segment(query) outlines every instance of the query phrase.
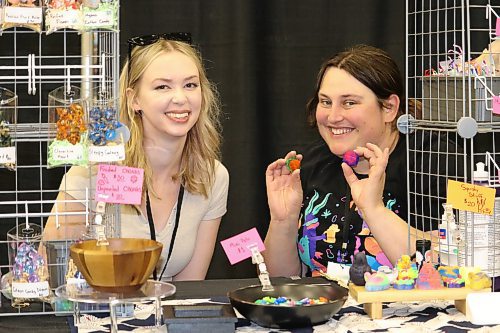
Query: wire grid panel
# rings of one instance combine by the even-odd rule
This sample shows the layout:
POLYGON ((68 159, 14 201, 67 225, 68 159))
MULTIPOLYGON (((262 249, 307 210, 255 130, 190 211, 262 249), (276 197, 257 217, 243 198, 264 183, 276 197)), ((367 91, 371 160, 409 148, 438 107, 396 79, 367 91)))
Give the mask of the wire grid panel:
POLYGON ((500 277, 500 263, 497 258, 500 254, 500 189, 498 164, 500 160, 499 142, 500 118, 497 99, 500 94, 500 5, 499 1, 471 0, 467 1, 451 0, 408 0, 407 5, 407 100, 414 100, 421 106, 415 110, 409 129, 414 134, 408 135, 409 148, 408 155, 410 161, 418 161, 408 165, 409 207, 410 220, 416 224, 418 229, 427 231, 441 229, 448 231, 447 237, 441 234, 434 249, 439 255, 442 265, 478 266, 492 277, 500 277), (454 209, 449 216, 445 213, 443 205, 446 201, 448 180, 485 185, 496 189, 497 195, 492 216, 454 209), (475 172, 479 162, 484 163, 484 172, 475 172))
MULTIPOLYGON (((79 86, 86 96, 90 96, 93 89, 104 84, 114 95, 118 97, 119 59, 119 31, 99 30, 82 33, 70 30, 60 30, 47 35, 45 30, 40 33, 20 28, 13 28, 2 32, 0 36, 0 86, 15 92, 18 97, 17 122, 13 128, 15 132, 14 138, 17 165, 14 171, 0 168, 0 246, 0 269, 2 274, 9 272, 7 232, 28 221, 39 226, 43 229, 48 217, 54 215, 51 211, 58 193, 62 177, 69 167, 47 168, 47 145, 55 130, 55 123, 49 123, 48 104, 48 93, 53 90, 68 83, 68 73, 71 85, 79 86), (33 69, 30 74, 28 68, 33 69)), ((50 276, 50 286, 53 291, 59 284, 64 283, 70 241, 61 241, 45 242, 50 276)), ((5 303, 0 315, 41 314, 58 312, 57 305, 33 301, 28 307, 10 308, 7 312, 5 303)), ((72 215, 79 215, 82 220, 92 218, 89 208, 81 211, 70 214, 58 213, 58 219, 61 224, 72 215)), ((91 306, 88 310, 95 310, 97 306, 91 306)), ((59 201, 59 206, 69 203, 59 201)), ((86 189, 66 189, 73 190, 86 191, 86 189)), ((82 207, 89 205, 82 202, 82 207)))

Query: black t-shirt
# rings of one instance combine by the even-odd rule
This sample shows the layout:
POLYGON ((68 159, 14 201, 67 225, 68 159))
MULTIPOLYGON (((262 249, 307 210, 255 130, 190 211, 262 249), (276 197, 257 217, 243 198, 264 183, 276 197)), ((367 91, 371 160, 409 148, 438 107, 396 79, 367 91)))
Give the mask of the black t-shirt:
MULTIPOLYGON (((381 265, 392 266, 373 236, 351 198, 350 191, 341 168, 341 158, 333 155, 324 141, 320 140, 311 145, 303 155, 301 170, 301 178, 304 195, 297 240, 299 256, 302 262, 308 266, 309 270, 321 270, 326 272, 327 262, 344 263, 352 263, 353 255, 358 252, 365 251, 369 265, 375 270, 381 265), (344 240, 343 233, 346 226, 348 230, 347 252, 341 248, 344 240)), ((418 229, 427 231, 436 229, 442 210, 437 209, 445 199, 446 181, 435 168, 439 168, 440 154, 429 155, 439 146, 443 144, 443 139, 437 136, 421 136, 416 140, 415 136, 410 137, 409 147, 414 147, 416 143, 419 148, 418 152, 409 155, 409 160, 412 165, 423 165, 422 161, 428 161, 429 168, 421 167, 425 172, 418 172, 419 181, 414 181, 417 177, 407 174, 407 145, 405 136, 400 135, 397 145, 390 155, 386 171, 386 178, 383 196, 384 205, 404 220, 408 222, 408 198, 407 179, 413 180, 410 184, 410 224, 418 229), (414 199, 422 193, 428 198, 420 201, 414 199)), ((356 175, 360 178, 367 177, 362 175, 356 175)), ((445 165, 442 160, 441 167, 445 165)))

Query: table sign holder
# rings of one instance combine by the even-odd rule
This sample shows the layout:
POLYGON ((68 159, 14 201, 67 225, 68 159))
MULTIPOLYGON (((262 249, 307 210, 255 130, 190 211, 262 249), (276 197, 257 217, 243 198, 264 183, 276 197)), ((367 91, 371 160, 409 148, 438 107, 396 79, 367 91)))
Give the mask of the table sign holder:
POLYGON ((79 302, 86 303, 90 303, 109 304, 110 308, 111 329, 111 333, 118 333, 118 327, 117 314, 116 307, 135 302, 154 302, 155 306, 155 327, 159 327, 163 325, 163 319, 161 303, 161 299, 174 294, 176 290, 175 286, 169 283, 158 281, 148 280, 141 288, 135 291, 127 293, 119 293, 103 292, 95 290, 91 286, 86 286, 67 284, 62 285, 55 290, 57 296, 74 302, 73 314, 75 327, 80 323, 80 313, 79 302))

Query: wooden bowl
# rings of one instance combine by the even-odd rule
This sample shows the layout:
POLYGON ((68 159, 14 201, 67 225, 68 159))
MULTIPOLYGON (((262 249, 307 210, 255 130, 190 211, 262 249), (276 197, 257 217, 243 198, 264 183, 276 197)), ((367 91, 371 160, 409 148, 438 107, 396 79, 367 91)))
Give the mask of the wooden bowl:
POLYGON ((109 245, 105 246, 98 246, 96 240, 88 240, 70 245, 70 255, 78 269, 81 272, 88 284, 98 291, 118 293, 127 293, 138 289, 148 280, 155 268, 162 250, 162 243, 147 239, 125 238, 112 238, 108 239, 109 245))

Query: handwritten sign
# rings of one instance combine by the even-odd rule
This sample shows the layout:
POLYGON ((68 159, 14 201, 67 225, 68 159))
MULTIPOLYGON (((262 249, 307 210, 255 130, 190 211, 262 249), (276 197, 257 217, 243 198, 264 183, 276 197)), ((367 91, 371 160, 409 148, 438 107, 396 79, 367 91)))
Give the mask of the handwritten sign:
POLYGON ((36 298, 49 296, 50 290, 49 284, 46 281, 31 283, 26 283, 12 282, 12 296, 19 298, 36 298))
POLYGON ((52 9, 47 11, 45 21, 46 19, 46 25, 48 26, 47 30, 52 30, 64 28, 71 28, 81 26, 83 23, 83 18, 82 14, 80 10, 60 10, 52 9))
POLYGON ((16 163, 16 151, 15 147, 1 147, 0 150, 0 164, 12 163, 16 163))
POLYGON ((40 24, 42 21, 42 7, 33 7, 29 8, 23 7, 15 7, 9 6, 4 8, 4 21, 8 23, 29 24, 40 24))
POLYGON ((117 144, 119 145, 107 146, 89 146, 89 161, 94 162, 112 162, 121 161, 125 159, 125 148, 123 144, 117 144))
POLYGON ((499 37, 500 37, 500 18, 497 18, 496 21, 496 36, 499 37))
POLYGON ((500 115, 500 96, 493 96, 493 102, 492 100, 493 106, 493 113, 496 114, 500 115))
POLYGON ((84 23, 86 27, 96 28, 100 27, 101 28, 110 27, 110 28, 114 27, 115 22, 116 22, 114 13, 112 9, 101 11, 90 11, 84 13, 84 23))
POLYGON ((251 252, 248 247, 251 245, 256 244, 260 252, 264 251, 265 247, 263 242, 256 228, 253 228, 249 230, 229 238, 220 242, 231 264, 232 265, 250 257, 251 257, 251 252))
POLYGON ((140 204, 142 197, 142 190, 144 173, 144 169, 113 165, 101 164, 98 167, 97 181, 96 185, 95 200, 109 203, 130 204, 140 204))
POLYGON ((495 199, 495 189, 478 185, 448 180, 447 197, 447 202, 453 205, 454 208, 473 212, 486 215, 493 215, 493 210, 495 199))
POLYGON ((67 162, 71 162, 76 160, 80 160, 84 159, 84 154, 83 147, 80 143, 75 145, 61 146, 56 146, 52 147, 52 156, 54 160, 67 162))

